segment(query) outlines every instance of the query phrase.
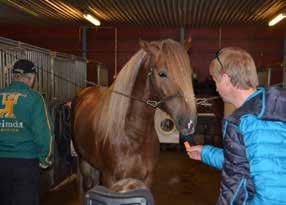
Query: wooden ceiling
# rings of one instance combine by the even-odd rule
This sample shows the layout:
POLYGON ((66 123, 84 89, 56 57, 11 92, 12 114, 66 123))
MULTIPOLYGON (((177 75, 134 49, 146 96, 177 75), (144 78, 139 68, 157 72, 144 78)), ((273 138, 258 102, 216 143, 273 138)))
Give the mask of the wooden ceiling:
POLYGON ((115 26, 122 25, 152 27, 191 27, 195 28, 206 27, 214 27, 230 25, 267 25, 269 20, 274 17, 277 13, 286 9, 286 0, 84 0, 0 0, 0 23, 3 25, 15 25, 19 24, 34 25, 70 25, 91 26, 83 17, 83 12, 85 9, 101 21, 102 26, 115 26))

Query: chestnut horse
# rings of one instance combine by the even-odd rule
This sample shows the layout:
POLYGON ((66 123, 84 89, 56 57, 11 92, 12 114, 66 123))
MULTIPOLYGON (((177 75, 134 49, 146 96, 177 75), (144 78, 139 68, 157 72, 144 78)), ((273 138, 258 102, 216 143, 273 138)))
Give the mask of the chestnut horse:
POLYGON ((143 181, 147 187, 151 185, 153 170, 159 154, 159 141, 154 126, 154 120, 155 108, 158 107, 169 114, 174 119, 177 130, 184 135, 193 134, 197 120, 196 107, 192 83, 192 72, 187 52, 181 44, 171 39, 166 40, 153 42, 149 43, 144 41, 139 42, 141 49, 132 57, 122 69, 113 84, 107 89, 103 90, 98 87, 93 87, 87 88, 81 91, 73 103, 73 140, 81 161, 80 166, 80 170, 83 177, 84 188, 88 189, 92 187, 90 169, 89 165, 99 170, 101 174, 101 182, 105 187, 110 187, 116 182, 125 178, 133 178, 143 181))

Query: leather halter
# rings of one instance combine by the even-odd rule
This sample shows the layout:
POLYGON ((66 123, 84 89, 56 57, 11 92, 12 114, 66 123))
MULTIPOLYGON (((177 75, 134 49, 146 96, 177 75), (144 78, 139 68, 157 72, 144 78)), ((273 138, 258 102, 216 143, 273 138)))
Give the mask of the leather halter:
MULTIPOLYGON (((135 100, 143 103, 149 106, 150 106, 155 109, 156 108, 160 107, 165 102, 177 97, 181 97, 183 96, 178 93, 172 96, 169 96, 159 100, 160 101, 154 100, 146 99, 148 100, 138 98, 124 93, 119 91, 113 90, 112 92, 129 98, 133 100, 135 100)), ((153 73, 153 69, 151 66, 147 74, 147 76, 150 81, 151 85, 153 85, 152 80, 153 73)))

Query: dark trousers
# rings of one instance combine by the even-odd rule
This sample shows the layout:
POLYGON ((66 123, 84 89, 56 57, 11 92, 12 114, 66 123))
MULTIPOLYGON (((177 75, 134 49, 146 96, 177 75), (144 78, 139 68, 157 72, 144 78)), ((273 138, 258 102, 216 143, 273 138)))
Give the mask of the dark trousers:
POLYGON ((0 158, 0 205, 39 205, 39 182, 40 172, 38 162, 38 160, 34 159, 18 159, 0 158))

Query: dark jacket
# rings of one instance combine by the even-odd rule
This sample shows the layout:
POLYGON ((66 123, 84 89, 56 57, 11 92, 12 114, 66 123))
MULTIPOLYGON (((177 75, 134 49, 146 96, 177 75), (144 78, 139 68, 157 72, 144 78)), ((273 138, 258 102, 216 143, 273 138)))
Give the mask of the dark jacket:
POLYGON ((222 178, 219 197, 217 203, 219 205, 239 204, 264 205, 279 205, 286 204, 286 113, 286 90, 273 87, 266 91, 261 87, 245 101, 243 105, 226 118, 224 120, 223 133, 223 149, 219 149, 211 146, 203 146, 202 153, 202 161, 217 168, 222 169, 222 178))

